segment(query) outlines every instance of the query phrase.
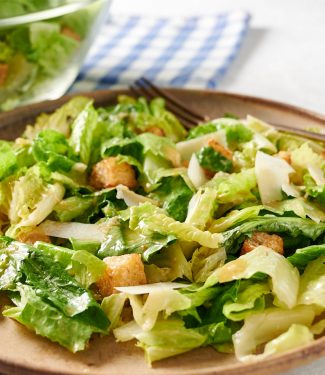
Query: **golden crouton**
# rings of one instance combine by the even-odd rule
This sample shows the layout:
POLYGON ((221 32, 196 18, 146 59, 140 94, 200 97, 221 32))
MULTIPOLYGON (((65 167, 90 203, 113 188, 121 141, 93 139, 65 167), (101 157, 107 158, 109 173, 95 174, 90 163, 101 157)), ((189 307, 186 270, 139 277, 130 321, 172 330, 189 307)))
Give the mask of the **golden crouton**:
POLYGON ((142 285, 147 283, 146 277, 143 264, 141 260, 141 254, 126 254, 119 256, 113 256, 104 258, 104 262, 106 263, 107 267, 104 274, 101 278, 96 284, 98 288, 100 293, 104 297, 116 293, 113 287, 125 286, 129 286, 142 285))
POLYGON ((208 146, 212 148, 217 152, 218 152, 226 158, 230 160, 234 159, 233 158, 233 154, 231 151, 220 144, 215 140, 214 139, 210 139, 208 142, 208 146))
POLYGON ((246 238, 242 246, 240 255, 243 255, 253 250, 257 247, 262 245, 272 249, 278 253, 283 255, 284 252, 283 247, 283 239, 279 236, 275 234, 270 234, 263 232, 254 232, 251 238, 246 238))
POLYGON ((17 236, 17 240, 24 243, 33 245, 35 242, 40 241, 44 242, 51 243, 50 237, 42 232, 41 230, 37 229, 27 232, 22 232, 17 236))
POLYGON ((90 184, 97 189, 107 188, 116 186, 120 184, 124 185, 130 188, 130 189, 135 188, 137 184, 135 172, 131 165, 125 162, 120 162, 117 157, 109 157, 102 160, 93 166, 90 178, 90 184))
POLYGON ((75 32, 70 28, 66 26, 62 28, 61 33, 64 35, 77 41, 80 41, 81 39, 80 35, 75 32))
POLYGON ((0 63, 0 86, 4 84, 8 75, 9 65, 7 64, 0 63))
POLYGON ((152 126, 148 127, 145 131, 145 132, 149 132, 157 136, 165 136, 165 134, 163 130, 157 126, 152 126))
POLYGON ((274 156, 276 156, 284 160, 285 161, 289 164, 291 164, 291 156, 290 152, 286 151, 280 151, 274 156))

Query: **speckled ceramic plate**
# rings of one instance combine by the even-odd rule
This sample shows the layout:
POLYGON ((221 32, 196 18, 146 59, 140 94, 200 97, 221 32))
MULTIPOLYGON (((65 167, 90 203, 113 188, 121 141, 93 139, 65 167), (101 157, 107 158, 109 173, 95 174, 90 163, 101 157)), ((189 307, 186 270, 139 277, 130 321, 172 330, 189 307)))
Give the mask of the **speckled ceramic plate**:
MULTIPOLYGON (((220 354, 209 348, 197 349, 182 355, 158 362, 150 369, 144 361, 143 351, 135 346, 133 342, 116 344, 112 337, 97 338, 92 341, 88 350, 74 355, 58 345, 36 335, 14 321, 0 316, 0 371, 10 374, 63 374, 67 375, 94 374, 99 375, 116 374, 120 375, 133 374, 169 375, 174 374, 180 375, 209 374, 240 375, 275 374, 308 362, 325 355, 325 337, 320 338, 307 346, 251 364, 240 364, 232 355, 220 354)), ((222 116, 225 112, 232 113, 242 116, 249 114, 271 122, 293 126, 299 128, 320 126, 325 128, 325 117, 302 109, 279 103, 262 99, 211 91, 171 89, 168 91, 194 109, 213 118, 222 116)), ((35 117, 41 112, 50 112, 64 103, 70 97, 65 97, 59 100, 26 106, 11 112, 0 114, 0 138, 13 139, 21 133, 25 125, 32 122, 35 117)), ((118 95, 128 91, 98 91, 85 94, 94 98, 97 105, 106 105, 114 103, 118 95)))

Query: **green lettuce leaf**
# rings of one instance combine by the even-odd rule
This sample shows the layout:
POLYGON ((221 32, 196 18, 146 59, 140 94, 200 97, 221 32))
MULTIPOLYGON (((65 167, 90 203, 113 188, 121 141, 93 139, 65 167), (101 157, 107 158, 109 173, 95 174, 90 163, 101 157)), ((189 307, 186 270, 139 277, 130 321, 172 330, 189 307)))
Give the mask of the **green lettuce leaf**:
POLYGON ((325 244, 321 244, 319 245, 314 245, 303 248, 297 249, 294 254, 288 257, 287 259, 296 267, 301 270, 303 270, 306 266, 310 262, 322 256, 325 256, 325 244))
POLYGON ((292 308, 296 306, 299 286, 299 273, 286 258, 272 250, 263 246, 259 246, 250 252, 242 256, 237 259, 227 263, 222 267, 217 269, 210 276, 205 283, 206 288, 219 283, 224 283, 234 280, 247 279, 260 272, 264 273, 271 277, 272 281, 272 293, 276 296, 275 304, 287 308, 292 308))
POLYGON ((68 173, 76 162, 73 158, 73 152, 66 139, 62 133, 56 131, 51 129, 47 129, 40 132, 34 140, 32 146, 32 152, 34 157, 36 161, 41 161, 45 162, 50 169, 54 171, 57 170, 61 170, 68 173))
POLYGON ((196 155, 199 163, 202 167, 210 171, 215 172, 221 171, 224 172, 230 172, 232 169, 232 161, 223 156, 222 154, 214 150, 212 147, 206 146, 201 149, 196 155))
POLYGON ((303 219, 295 217, 277 217, 265 216, 263 217, 259 217, 243 223, 223 233, 224 241, 223 245, 225 246, 227 252, 232 253, 236 253, 239 249, 245 238, 255 231, 259 232, 276 233, 283 237, 284 241, 284 250, 295 248, 303 241, 308 244, 312 241, 316 241, 324 235, 325 231, 325 223, 320 223, 318 224, 309 219, 303 219))
POLYGON ((51 184, 47 184, 41 177, 40 169, 36 166, 29 169, 26 174, 18 179, 14 184, 9 211, 9 216, 11 224, 11 228, 9 228, 8 233, 14 235, 15 231, 20 227, 30 227, 35 226, 42 222, 53 210, 56 204, 63 198, 65 190, 63 186, 59 183, 51 184))
POLYGON ((138 230, 147 235, 156 232, 165 235, 172 235, 183 241, 193 242, 197 242, 203 246, 214 248, 218 248, 224 237, 220 234, 213 234, 207 231, 201 231, 192 225, 184 223, 181 223, 169 217, 160 209, 148 203, 146 203, 135 207, 131 207, 130 212, 130 221, 129 225, 131 230, 138 230))
MULTIPOLYGON (((273 308, 266 309, 262 312, 252 315, 245 319, 245 322, 242 328, 234 334, 233 339, 236 357, 243 362, 247 362, 262 358, 255 355, 254 354, 258 346, 276 338, 280 335, 283 334, 294 324, 310 326, 315 316, 314 311, 310 306, 298 306, 292 309, 288 310, 273 308)), ((288 349, 302 343, 310 342, 310 334, 305 341, 306 334, 299 329, 289 333, 291 344, 287 343, 288 349), (298 333, 292 337, 294 332, 298 333), (304 333, 300 337, 299 333, 304 333)), ((274 353, 276 349, 282 347, 281 343, 285 345, 283 337, 266 347, 265 353, 270 354, 274 353)))
POLYGON ((308 263, 301 277, 301 281, 298 300, 299 304, 310 305, 315 305, 325 309, 325 255, 308 263))
POLYGON ((71 126, 73 122, 82 111, 88 106, 92 103, 92 99, 86 97, 78 96, 73 98, 54 112, 50 114, 43 113, 37 117, 36 122, 34 126, 28 125, 23 135, 29 139, 33 139, 42 130, 48 129, 52 129, 61 133, 66 137, 70 136, 71 130, 71 126))
POLYGON ((32 49, 32 53, 29 55, 29 59, 36 62, 40 69, 42 74, 51 76, 57 74, 66 64, 73 54, 76 49, 79 45, 79 42, 72 38, 66 36, 61 32, 59 23, 47 22, 35 22, 29 25, 29 35, 32 49), (58 60, 57 56, 61 56, 58 60))
POLYGON ((224 130, 226 134, 227 142, 230 144, 236 144, 250 141, 253 135, 252 131, 243 125, 240 120, 233 119, 229 118, 220 118, 208 123, 202 124, 190 130, 188 137, 188 139, 196 138, 203 135, 215 132, 220 130, 224 130))
POLYGON ((207 187, 208 186, 217 190, 217 203, 232 203, 233 205, 238 204, 251 200, 256 200, 256 197, 252 194, 252 190, 256 188, 257 184, 254 169, 247 169, 239 173, 227 174, 220 173, 216 174, 212 180, 207 183, 207 187))
POLYGON ((10 175, 16 170, 17 166, 17 158, 12 146, 9 142, 4 141, 0 141, 0 181, 10 175))
POLYGON ((185 222, 194 226, 203 231, 212 219, 217 205, 216 203, 217 193, 214 189, 207 187, 201 189, 193 196, 188 205, 188 211, 187 216, 185 222))
POLYGON ((21 300, 16 307, 9 308, 3 311, 3 315, 14 319, 40 335, 58 343, 73 352, 84 350, 94 330, 92 326, 81 320, 76 317, 70 317, 66 316, 59 310, 39 297, 31 287, 26 285, 19 285, 19 291, 21 296, 21 300))
POLYGON ((152 233, 148 235, 144 235, 140 232, 129 228, 128 222, 125 222, 115 217, 110 219, 107 225, 108 233, 107 238, 101 245, 97 254, 101 259, 108 256, 116 256, 125 254, 138 253, 142 254, 142 257, 145 262, 151 261, 151 257, 168 245, 175 241, 175 237, 171 235, 162 235, 158 233, 152 233))
POLYGON ((191 189, 184 180, 181 175, 176 176, 162 177, 159 182, 158 187, 150 193, 150 197, 158 201, 162 206, 168 215, 177 220, 181 222, 185 220, 187 214, 189 202, 192 197, 193 193, 191 189))
POLYGON ((94 142, 94 136, 96 129, 98 125, 98 115, 91 102, 90 101, 78 115, 75 119, 72 125, 72 131, 69 142, 75 153, 75 154, 79 155, 80 161, 83 163, 88 164, 91 159, 93 142, 94 142))
POLYGON ((195 250, 193 254, 190 262, 193 276, 195 282, 199 283, 200 282, 205 282, 208 278, 217 268, 221 267, 225 263, 226 257, 226 253, 223 247, 217 249, 213 249, 206 247, 201 247, 195 250))
POLYGON ((224 304, 223 309, 223 314, 229 319, 234 321, 238 321, 243 320, 249 316, 265 309, 265 295, 270 294, 270 286, 266 283, 251 283, 253 284, 247 285, 239 291, 236 300, 236 302, 228 301, 224 304))

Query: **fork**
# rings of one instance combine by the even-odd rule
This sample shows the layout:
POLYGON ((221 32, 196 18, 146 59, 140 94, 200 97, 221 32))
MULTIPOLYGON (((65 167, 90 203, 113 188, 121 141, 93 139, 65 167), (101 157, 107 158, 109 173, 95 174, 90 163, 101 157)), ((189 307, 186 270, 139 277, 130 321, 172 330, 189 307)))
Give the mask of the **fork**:
MULTIPOLYGON (((163 89, 155 85, 149 80, 143 77, 141 77, 129 86, 131 91, 136 97, 144 97, 149 100, 153 99, 155 97, 160 96, 165 100, 166 108, 176 116, 186 129, 190 129, 204 122, 208 122, 210 118, 201 114, 193 109, 189 109, 186 105, 167 92, 163 89)), ((272 123, 271 125, 278 130, 283 131, 297 135, 300 135, 313 140, 320 141, 325 141, 325 134, 316 133, 282 124, 276 124, 272 123)))

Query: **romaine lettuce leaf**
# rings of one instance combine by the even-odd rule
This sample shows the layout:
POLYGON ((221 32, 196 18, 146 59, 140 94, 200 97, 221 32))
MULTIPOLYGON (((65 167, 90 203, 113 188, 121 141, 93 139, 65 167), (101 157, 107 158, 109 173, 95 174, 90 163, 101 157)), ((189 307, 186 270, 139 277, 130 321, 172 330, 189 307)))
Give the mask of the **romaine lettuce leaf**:
POLYGON ((272 280, 272 292, 276 298, 275 304, 287 308, 292 308, 296 306, 299 286, 299 273, 286 258, 272 250, 264 246, 259 246, 250 252, 242 256, 237 259, 227 263, 222 267, 215 270, 215 272, 211 274, 205 283, 206 288, 217 283, 224 283, 234 280, 247 279, 260 272, 264 273, 270 276, 272 280))
POLYGON ((228 301, 224 304, 223 309, 223 313, 225 317, 233 321, 239 321, 243 320, 249 316, 265 309, 265 296, 271 292, 268 284, 264 282, 265 283, 258 283, 254 282, 243 287, 238 293, 236 297, 236 302, 228 301))
POLYGON ((176 176, 161 177, 158 187, 150 193, 150 197, 158 201, 162 206, 168 215, 177 220, 181 222, 185 220, 187 213, 190 200, 192 198, 193 192, 184 180, 181 175, 176 176))
POLYGON ((13 173, 17 167, 17 158, 12 146, 9 142, 5 141, 0 141, 0 181, 2 180, 13 173))
POLYGON ((298 303, 305 305, 315 305, 325 309, 325 255, 324 255, 308 263, 301 277, 300 289, 299 292, 298 303))
POLYGON ((239 204, 250 200, 255 201, 256 197, 252 193, 253 189, 255 189, 257 185, 254 169, 247 169, 239 173, 225 174, 221 173, 217 173, 212 180, 208 182, 206 186, 217 189, 217 203, 226 203, 239 204))
POLYGON ((94 136, 96 129, 98 125, 98 116, 97 112, 92 105, 90 101, 78 115, 75 119, 72 125, 72 130, 71 135, 69 140, 70 144, 74 151, 79 157, 82 163, 88 164, 91 159, 93 149, 92 148, 94 140, 94 136))
POLYGON ((249 129, 239 120, 228 118, 219 118, 221 119, 216 119, 208 123, 202 124, 190 130, 188 137, 188 139, 191 139, 221 130, 224 130, 226 135, 227 141, 230 144, 236 144, 250 141, 253 135, 252 131, 249 129))
POLYGON ((305 268, 308 263, 320 257, 325 256, 325 244, 322 244, 318 245, 314 245, 303 248, 297 249, 294 254, 293 254, 287 258, 294 266, 301 270, 305 268))
POLYGON ((175 237, 171 235, 162 235, 158 233, 154 233, 143 235, 140 231, 136 230, 130 229, 128 223, 114 217, 107 222, 106 227, 107 233, 106 238, 102 243, 97 254, 101 258, 109 256, 116 256, 125 254, 138 253, 142 254, 142 258, 146 262, 150 261, 151 257, 156 253, 160 251, 165 247, 175 241, 175 237))
POLYGON ((193 254, 190 262, 193 276, 195 282, 199 283, 200 282, 205 282, 212 273, 218 268, 224 265, 227 256, 225 251, 223 247, 217 249, 213 249, 206 247, 201 247, 195 250, 193 254))
POLYGON ((35 226, 42 222, 53 210, 57 203, 60 202, 64 195, 65 189, 60 183, 51 184, 47 184, 41 177, 39 168, 36 166, 29 169, 26 174, 18 179, 14 184, 12 195, 12 199, 10 203, 9 214, 11 225, 8 231, 8 234, 14 235, 17 228, 22 227, 35 226))
POLYGON ((32 146, 32 152, 34 157, 36 161, 41 162, 45 162, 48 167, 53 171, 60 170, 65 172, 69 172, 72 168, 76 161, 73 155, 73 151, 63 134, 52 129, 48 129, 40 132, 34 140, 32 146))
POLYGON ((191 199, 188 205, 188 211, 187 216, 185 222, 194 226, 203 231, 212 219, 217 205, 216 203, 217 193, 214 189, 207 187, 199 190, 191 199))
POLYGON ((325 165, 325 162, 321 155, 320 155, 314 151, 313 150, 308 144, 309 143, 305 143, 300 146, 300 147, 296 149, 291 152, 291 162, 293 167, 298 173, 302 174, 307 170, 309 165, 313 165, 321 167, 325 165))
POLYGON ((208 230, 213 233, 218 232, 222 232, 236 225, 245 220, 257 217, 264 206, 260 205, 256 206, 251 206, 238 210, 233 210, 228 214, 218 219, 214 220, 208 230))
POLYGON ((9 308, 3 311, 3 315, 14 319, 40 335, 58 343, 73 352, 84 350, 94 330, 92 326, 76 317, 69 317, 65 315, 59 310, 39 297, 31 287, 27 285, 20 285, 19 288, 21 299, 17 306, 9 308))
POLYGON ((157 322, 154 328, 149 331, 142 330, 134 320, 118 328, 114 329, 113 333, 117 340, 118 341, 127 341, 136 338, 139 342, 139 346, 145 350, 145 355, 146 359, 149 363, 186 352, 202 345, 203 345, 207 337, 196 330, 190 329, 186 329, 182 320, 170 319, 157 322))
POLYGON ((216 172, 220 171, 225 172, 229 172, 232 170, 233 164, 232 166, 232 161, 227 158, 220 153, 215 150, 211 147, 207 146, 205 146, 196 154, 198 161, 201 166, 202 167, 212 172, 216 172))
MULTIPOLYGON (((233 335, 236 358, 243 362, 247 362, 264 358, 262 353, 261 357, 254 355, 258 346, 276 338, 280 335, 283 334, 294 324, 310 326, 315 316, 314 310, 308 306, 298 306, 288 310, 277 308, 269 308, 260 313, 252 315, 245 319, 243 327, 233 335)), ((277 348, 282 348, 281 344, 285 345, 289 348, 295 347, 295 342, 298 346, 303 343, 310 342, 310 335, 305 334, 304 330, 294 329, 294 332, 291 331, 288 335, 291 343, 284 342, 285 337, 279 338, 279 340, 271 342, 267 348, 266 346, 265 354, 271 354, 275 352, 277 348), (302 333, 301 337, 298 333, 302 333), (307 340, 304 338, 307 336, 307 340)))
POLYGON ((150 204, 146 203, 139 206, 133 207, 130 208, 130 221, 129 225, 131 230, 138 230, 143 234, 147 235, 156 232, 165 235, 172 235, 181 240, 192 242, 197 242, 203 246, 214 248, 218 248, 223 238, 222 234, 213 234, 207 231, 201 231, 192 225, 184 223, 181 223, 169 217, 160 209, 150 204))
POLYGON ((245 238, 250 234, 254 232, 261 232, 276 233, 283 237, 284 241, 284 249, 292 249, 297 247, 303 241, 308 243, 312 242, 316 242, 321 239, 325 232, 325 223, 320 223, 318 224, 309 219, 303 219, 295 217, 286 217, 264 216, 252 219, 224 232, 223 233, 224 241, 223 246, 225 246, 227 252, 232 253, 236 253, 239 249, 245 238))
POLYGON ((32 53, 28 56, 31 61, 37 62, 42 74, 51 76, 56 74, 65 66, 77 47, 79 46, 79 42, 72 38, 66 36, 61 32, 59 23, 51 22, 34 22, 29 25, 29 37, 32 49, 32 53))
POLYGON ((59 108, 51 114, 47 114, 43 113, 37 117, 36 122, 34 126, 28 125, 23 135, 25 137, 29 139, 33 139, 42 130, 48 129, 52 129, 61 133, 66 137, 69 137, 71 130, 71 125, 78 115, 82 111, 93 101, 87 97, 78 96, 73 98, 59 108))

